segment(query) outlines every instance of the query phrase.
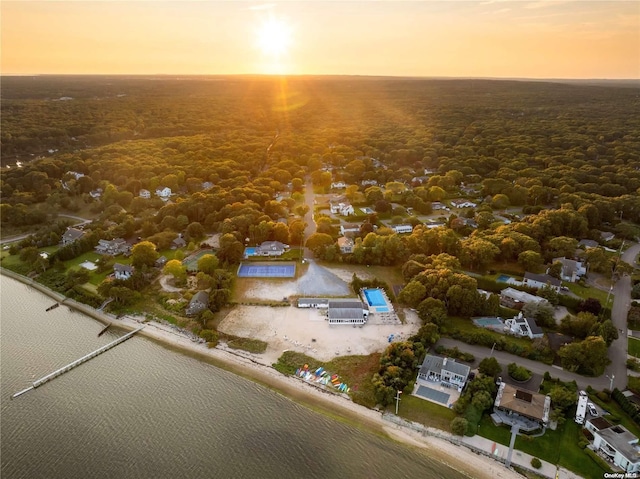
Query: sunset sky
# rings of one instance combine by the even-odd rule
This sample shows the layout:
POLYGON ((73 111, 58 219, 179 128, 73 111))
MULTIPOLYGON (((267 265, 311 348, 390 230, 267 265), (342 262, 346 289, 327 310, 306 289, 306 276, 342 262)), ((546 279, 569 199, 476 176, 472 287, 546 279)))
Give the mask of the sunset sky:
POLYGON ((640 1, 513 1, 491 0, 475 2, 453 1, 314 1, 261 3, 234 1, 49 2, 1 1, 1 74, 237 74, 260 73, 549 78, 640 78, 640 1))

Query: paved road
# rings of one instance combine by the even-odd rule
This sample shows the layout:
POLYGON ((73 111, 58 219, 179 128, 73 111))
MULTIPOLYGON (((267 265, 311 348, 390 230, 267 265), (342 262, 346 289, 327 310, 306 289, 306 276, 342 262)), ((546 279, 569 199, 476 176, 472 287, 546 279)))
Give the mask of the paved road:
MULTIPOLYGON (((0 239, 0 245, 10 243, 16 242, 28 237, 33 233, 28 233, 26 234, 11 236, 4 238, 0 239)), ((89 223, 93 220, 86 219, 76 216, 68 215, 64 214, 60 214, 57 216, 64 217, 74 219, 80 221, 72 226, 78 226, 89 223)))
MULTIPOLYGON (((303 219, 306 222, 304 243, 306 244, 306 240, 310 236, 316 232, 316 225, 313 218, 314 212, 314 208, 315 196, 312 183, 310 179, 308 179, 305 188, 305 204, 309 207, 309 211, 305 215, 303 219)), ((305 257, 309 258, 313 256, 313 255, 309 249, 305 247, 304 251, 305 257)))
MULTIPOLYGON (((563 381, 576 381, 580 389, 586 389, 588 384, 597 389, 609 388, 609 380, 604 375, 596 378, 586 377, 535 361, 519 357, 503 351, 494 350, 493 355, 501 364, 509 364, 514 362, 525 367, 535 373, 543 375, 546 371, 553 377, 559 378, 563 381)), ((475 366, 483 359, 491 355, 491 349, 483 346, 474 345, 470 345, 460 341, 448 338, 441 338, 437 344, 450 348, 456 346, 463 351, 472 353, 476 358, 475 366)), ((624 378, 626 382, 626 376, 624 378)))

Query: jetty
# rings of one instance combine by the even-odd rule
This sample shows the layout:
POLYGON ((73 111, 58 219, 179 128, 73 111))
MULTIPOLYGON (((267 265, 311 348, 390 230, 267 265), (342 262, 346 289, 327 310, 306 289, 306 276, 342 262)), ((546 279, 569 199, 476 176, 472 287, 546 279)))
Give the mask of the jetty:
POLYGON ((144 328, 144 326, 140 327, 90 353, 55 371, 33 382, 32 386, 17 393, 12 396, 12 399, 17 397, 48 382, 65 373, 85 362, 116 346, 130 338, 144 328))
POLYGON ((110 328, 112 323, 108 323, 98 334, 97 336, 99 337, 103 334, 110 328))
POLYGON ((58 307, 59 305, 60 304, 56 302, 56 303, 45 309, 47 310, 44 311, 48 312, 58 307))

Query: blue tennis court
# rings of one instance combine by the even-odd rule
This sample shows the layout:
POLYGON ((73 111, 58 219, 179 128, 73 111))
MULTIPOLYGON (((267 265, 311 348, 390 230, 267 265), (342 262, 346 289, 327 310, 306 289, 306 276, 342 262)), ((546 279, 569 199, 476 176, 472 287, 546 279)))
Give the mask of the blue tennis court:
POLYGON ((265 278, 269 277, 276 278, 291 278, 295 276, 296 267, 296 263, 285 263, 271 264, 255 263, 249 262, 251 263, 241 263, 238 269, 237 274, 238 277, 242 277, 265 278))

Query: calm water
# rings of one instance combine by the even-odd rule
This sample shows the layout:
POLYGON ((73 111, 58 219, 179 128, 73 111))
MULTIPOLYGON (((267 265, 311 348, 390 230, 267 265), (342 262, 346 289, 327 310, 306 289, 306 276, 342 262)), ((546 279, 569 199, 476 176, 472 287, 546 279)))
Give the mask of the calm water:
POLYGON ((1 474, 3 478, 321 478, 459 478, 459 473, 431 459, 421 451, 417 451, 313 412, 268 389, 209 364, 165 348, 142 337, 135 337, 45 385, 11 401, 12 394, 29 386, 30 382, 111 341, 123 332, 116 330, 96 338, 103 325, 62 305, 48 314, 43 311, 55 301, 29 287, 5 277, 0 277, 1 299, 1 474))

